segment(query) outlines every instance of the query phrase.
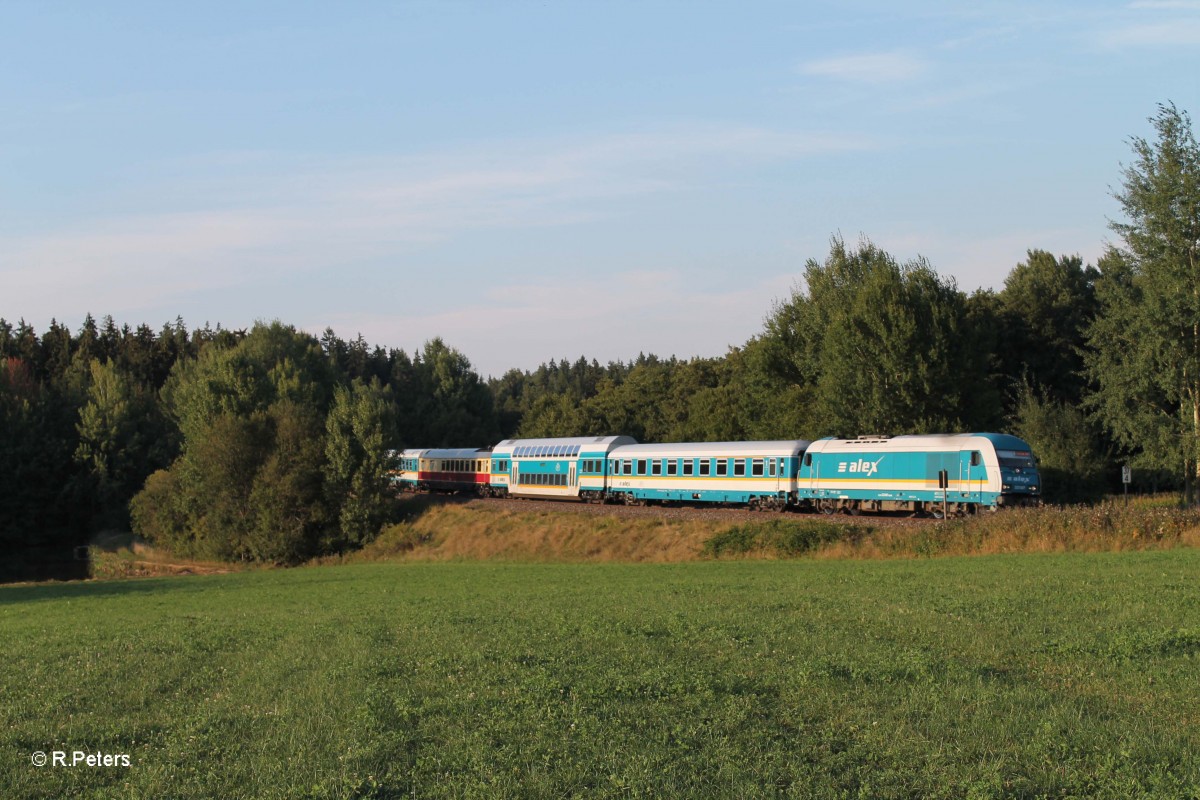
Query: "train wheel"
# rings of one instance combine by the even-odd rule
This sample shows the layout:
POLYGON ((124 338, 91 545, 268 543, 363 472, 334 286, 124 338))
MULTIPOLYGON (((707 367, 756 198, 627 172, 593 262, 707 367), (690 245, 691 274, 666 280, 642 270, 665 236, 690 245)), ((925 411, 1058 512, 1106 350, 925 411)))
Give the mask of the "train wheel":
POLYGON ((818 509, 821 514, 827 515, 831 515, 835 513, 836 507, 833 501, 823 500, 818 501, 818 509))

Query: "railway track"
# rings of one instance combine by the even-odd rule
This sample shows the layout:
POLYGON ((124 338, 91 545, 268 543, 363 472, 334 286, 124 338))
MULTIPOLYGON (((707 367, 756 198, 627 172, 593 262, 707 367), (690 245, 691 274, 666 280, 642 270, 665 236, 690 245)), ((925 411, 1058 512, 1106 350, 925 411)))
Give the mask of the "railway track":
POLYGON ((915 518, 905 513, 883 513, 852 516, 841 514, 828 515, 796 512, 752 511, 745 508, 680 505, 667 506, 660 505, 631 506, 611 504, 593 504, 574 501, 515 498, 497 498, 456 495, 421 494, 409 496, 431 498, 427 502, 460 504, 476 508, 508 509, 523 513, 570 513, 623 518, 644 518, 714 520, 737 522, 758 522, 777 519, 810 520, 849 525, 894 526, 921 526, 937 521, 930 518, 915 518))

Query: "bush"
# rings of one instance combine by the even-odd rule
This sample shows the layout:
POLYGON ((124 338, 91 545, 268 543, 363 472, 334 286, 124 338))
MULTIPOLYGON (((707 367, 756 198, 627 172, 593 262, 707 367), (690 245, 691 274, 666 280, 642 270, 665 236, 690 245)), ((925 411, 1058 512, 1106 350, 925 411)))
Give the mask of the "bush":
POLYGON ((797 521, 776 519, 763 523, 753 523, 736 526, 713 536, 704 543, 702 554, 713 558, 754 553, 773 553, 781 557, 793 557, 814 551, 823 546, 837 542, 858 543, 875 531, 873 527, 816 521, 797 521))

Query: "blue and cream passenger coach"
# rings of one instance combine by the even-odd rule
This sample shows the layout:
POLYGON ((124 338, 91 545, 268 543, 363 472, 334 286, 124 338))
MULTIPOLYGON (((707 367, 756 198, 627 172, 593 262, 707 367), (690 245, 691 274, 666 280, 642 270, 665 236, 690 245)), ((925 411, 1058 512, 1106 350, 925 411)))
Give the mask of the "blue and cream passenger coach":
POLYGON ((738 504, 758 508, 781 510, 796 501, 796 478, 801 456, 810 442, 800 440, 725 442, 626 445, 615 448, 609 456, 608 498, 626 503, 671 502, 738 504))
POLYGON ((812 443, 803 458, 797 483, 800 504, 827 513, 838 511, 902 511, 960 514, 1010 505, 1034 505, 1040 502, 1040 477, 1029 444, 1013 435, 987 433, 967 434, 913 435, 848 439, 826 438, 812 443))
POLYGON ((553 499, 580 499, 598 502, 604 498, 606 465, 609 453, 616 447, 637 442, 629 436, 606 436, 533 439, 513 439, 502 441, 492 450, 490 490, 493 495, 553 499))

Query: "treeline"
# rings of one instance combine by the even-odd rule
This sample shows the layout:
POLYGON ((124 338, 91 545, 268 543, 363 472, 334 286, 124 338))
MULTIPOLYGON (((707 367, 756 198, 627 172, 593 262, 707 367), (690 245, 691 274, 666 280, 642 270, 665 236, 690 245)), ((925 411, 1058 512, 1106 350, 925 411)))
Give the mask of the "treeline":
POLYGON ((0 579, 70 574, 81 567, 72 550, 100 530, 134 530, 184 556, 290 563, 353 546, 370 537, 389 516, 392 499, 384 482, 386 452, 404 442, 429 442, 431 446, 494 441, 499 434, 490 391, 463 355, 435 339, 415 354, 369 346, 361 337, 345 342, 329 330, 319 339, 277 322, 247 330, 188 329, 180 319, 156 332, 147 326, 118 328, 110 316, 98 325, 90 314, 76 334, 55 321, 41 337, 23 320, 15 326, 0 318, 0 477, 0 579))
POLYGON ((1200 153, 1187 114, 1165 105, 1154 119, 1155 140, 1132 139, 1134 155, 1117 193, 1127 219, 1112 226, 1122 239, 1094 265, 1034 248, 1010 271, 1001 290, 965 293, 921 259, 901 263, 866 239, 852 245, 835 236, 825 258, 809 260, 794 291, 771 308, 759 334, 721 357, 685 360, 644 355, 629 363, 553 362, 484 382, 464 355, 435 338, 416 354, 342 339, 329 329, 319 339, 277 321, 247 330, 187 329, 180 319, 158 331, 87 318, 75 333, 55 321, 40 336, 26 323, 0 323, 0 579, 30 574, 32 564, 70 561, 70 549, 103 528, 131 529, 185 556, 286 563, 356 547, 373 537, 394 512, 385 479, 388 451, 405 447, 486 446, 506 437, 629 434, 645 442, 796 438, 842 435, 1005 430, 1027 438, 1040 456, 1048 500, 1087 501, 1114 487, 1120 461, 1133 462, 1143 488, 1183 487, 1186 502, 1193 502, 1200 456, 1200 153))
POLYGON ((560 361, 528 372, 511 371, 491 384, 502 423, 527 436, 629 434, 643 441, 703 441, 999 430, 1012 431, 1029 440, 1040 454, 1049 498, 1063 502, 1083 502, 1102 496, 1114 471, 1115 446, 1085 408, 1094 387, 1086 376, 1084 351, 1099 308, 1095 289, 1103 273, 1078 258, 1034 250, 1010 272, 1001 291, 963 292, 921 260, 900 263, 865 239, 853 247, 836 237, 825 260, 807 262, 802 285, 771 311, 760 334, 719 358, 680 360, 641 356, 632 364, 560 361))

